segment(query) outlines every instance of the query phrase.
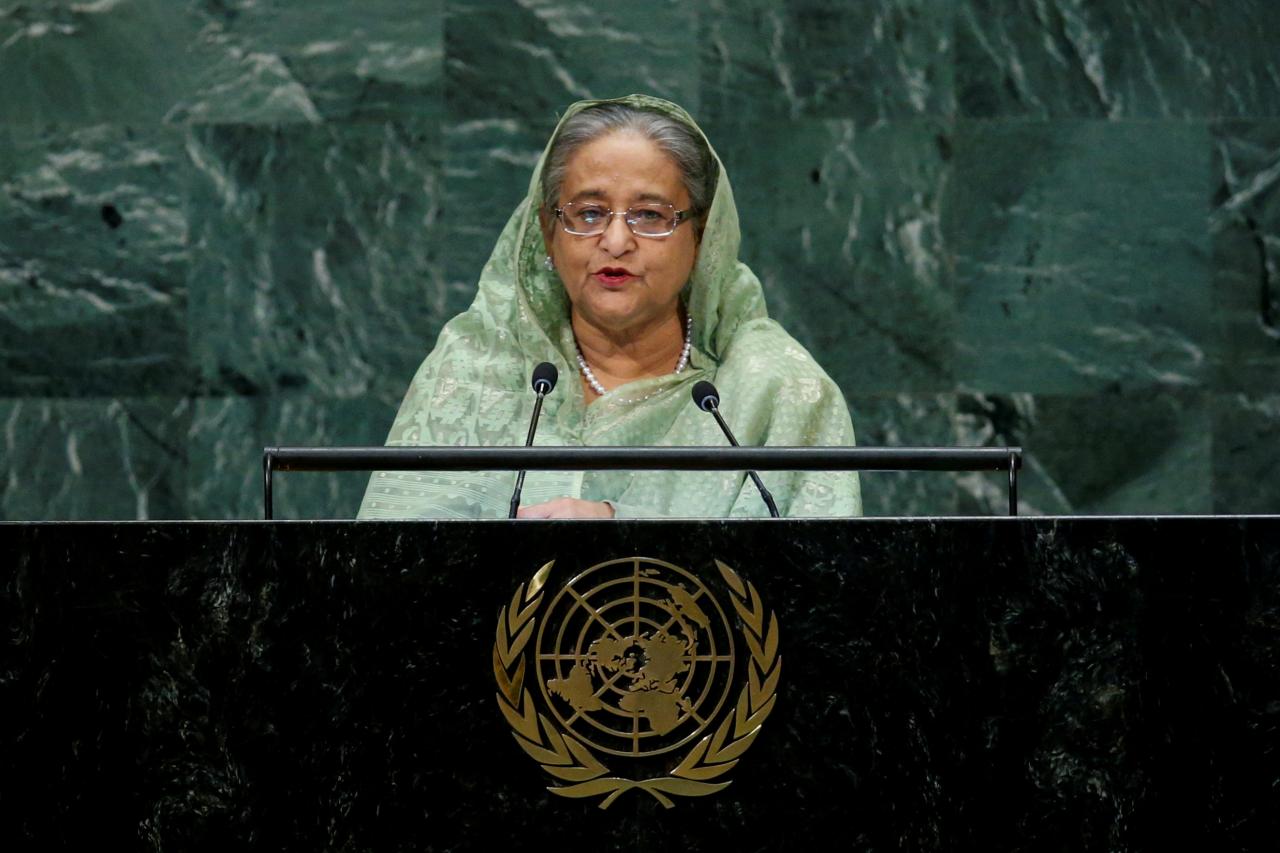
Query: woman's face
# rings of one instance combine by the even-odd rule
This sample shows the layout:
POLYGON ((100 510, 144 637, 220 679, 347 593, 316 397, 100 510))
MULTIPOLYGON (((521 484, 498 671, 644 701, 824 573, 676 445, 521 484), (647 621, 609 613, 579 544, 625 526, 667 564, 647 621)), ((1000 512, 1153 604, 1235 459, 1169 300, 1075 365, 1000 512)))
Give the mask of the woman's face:
MULTIPOLYGON (((650 326, 669 319, 678 311, 679 293, 688 280, 697 256, 698 244, 693 222, 683 221, 670 236, 659 238, 634 236, 622 216, 612 217, 603 234, 592 236, 576 236, 565 232, 557 218, 544 211, 542 222, 546 245, 576 313, 596 328, 618 332, 650 326)), ((558 203, 591 202, 619 213, 636 204, 655 202, 672 204, 676 210, 688 210, 690 200, 677 164, 651 140, 626 131, 606 134, 582 146, 568 161, 558 203)))

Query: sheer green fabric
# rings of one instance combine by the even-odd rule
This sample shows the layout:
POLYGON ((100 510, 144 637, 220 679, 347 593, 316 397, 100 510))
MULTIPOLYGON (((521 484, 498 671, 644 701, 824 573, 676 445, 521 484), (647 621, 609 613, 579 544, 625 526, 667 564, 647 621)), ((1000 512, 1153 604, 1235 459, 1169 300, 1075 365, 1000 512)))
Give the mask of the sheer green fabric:
MULTIPOLYGON (((557 274, 544 267, 545 248, 537 218, 545 150, 523 201, 512 214, 480 276, 477 296, 469 309, 445 324, 436 346, 415 374, 386 441, 389 446, 522 446, 535 399, 528 382, 533 367, 544 360, 556 364, 562 380, 545 401, 536 446, 724 446, 726 442, 711 416, 693 406, 690 391, 697 380, 712 380, 721 392, 721 411, 743 445, 808 446, 853 445, 854 433, 842 392, 801 346, 768 316, 759 280, 738 258, 740 231, 733 195, 722 165, 698 256, 682 298, 693 320, 691 359, 684 372, 630 382, 587 404, 579 380, 569 303, 557 274)), ((521 499, 525 506, 563 496, 611 502, 618 517, 711 517, 768 515, 751 481, 739 472, 530 472, 521 499)), ((515 472, 376 472, 371 478, 360 512, 360 518, 506 517, 515 472)), ((850 472, 762 472, 783 516, 855 516, 862 512, 858 477, 850 472)), ((657 98, 635 95, 613 101, 661 112, 697 128, 682 108, 657 98)), ((582 109, 600 101, 582 101, 570 107, 561 122, 582 109)))

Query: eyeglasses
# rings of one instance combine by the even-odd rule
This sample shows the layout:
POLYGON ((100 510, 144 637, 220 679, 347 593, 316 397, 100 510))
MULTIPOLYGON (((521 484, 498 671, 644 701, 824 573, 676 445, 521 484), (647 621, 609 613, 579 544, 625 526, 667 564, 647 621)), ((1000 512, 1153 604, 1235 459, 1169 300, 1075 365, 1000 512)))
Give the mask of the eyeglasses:
POLYGON ((577 236, 595 236, 603 234, 615 216, 622 216, 634 235, 649 238, 659 238, 671 235, 681 223, 688 220, 689 210, 677 211, 671 204, 651 203, 634 206, 618 213, 598 204, 587 202, 571 202, 553 210, 560 221, 565 232, 577 236))

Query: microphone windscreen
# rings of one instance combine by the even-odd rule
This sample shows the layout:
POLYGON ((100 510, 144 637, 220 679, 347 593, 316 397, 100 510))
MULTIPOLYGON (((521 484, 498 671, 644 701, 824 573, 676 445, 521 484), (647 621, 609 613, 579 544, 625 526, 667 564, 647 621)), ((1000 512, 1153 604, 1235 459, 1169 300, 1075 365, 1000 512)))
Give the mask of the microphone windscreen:
POLYGON ((705 380, 697 382, 693 387, 692 396, 694 401, 698 408, 704 411, 710 411, 712 407, 718 407, 719 403, 718 391, 712 383, 705 380))
POLYGON ((556 367, 548 362, 542 362, 536 366, 532 374, 532 388, 536 393, 549 394, 554 388, 558 379, 558 372, 556 367))

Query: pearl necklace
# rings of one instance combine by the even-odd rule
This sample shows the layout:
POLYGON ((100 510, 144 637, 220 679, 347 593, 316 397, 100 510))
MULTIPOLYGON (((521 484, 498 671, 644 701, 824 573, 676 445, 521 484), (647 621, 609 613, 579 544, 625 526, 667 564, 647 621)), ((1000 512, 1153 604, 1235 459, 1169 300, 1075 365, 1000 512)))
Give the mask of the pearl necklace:
MULTIPOLYGON (((578 365, 583 376, 593 391, 599 396, 603 396, 608 392, 599 381, 587 363, 575 338, 575 346, 578 365)), ((693 319, 691 315, 687 317, 683 348, 673 372, 679 374, 687 367, 690 355, 693 319)))

